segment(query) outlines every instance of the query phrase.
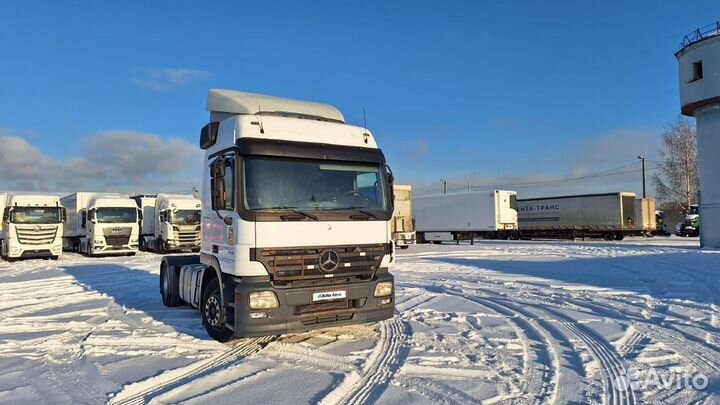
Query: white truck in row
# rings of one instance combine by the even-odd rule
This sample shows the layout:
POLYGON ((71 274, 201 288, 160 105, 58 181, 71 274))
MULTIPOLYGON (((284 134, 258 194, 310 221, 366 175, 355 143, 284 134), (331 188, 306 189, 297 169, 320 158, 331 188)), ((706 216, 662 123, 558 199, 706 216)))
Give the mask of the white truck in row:
POLYGON ((3 210, 0 225, 0 256, 6 260, 11 261, 28 258, 45 258, 58 259, 62 253, 63 223, 65 219, 65 211, 58 197, 46 195, 0 193, 0 206, 3 210))
POLYGON ((638 199, 634 193, 624 192, 615 193, 591 194, 525 199, 521 199, 517 202, 521 236, 528 239, 542 237, 556 238, 599 237, 609 240, 622 240, 625 236, 636 235, 650 235, 656 230, 655 199, 638 199))
POLYGON ((493 191, 420 196, 413 197, 413 207, 415 222, 415 227, 418 243, 432 242, 437 243, 452 241, 469 240, 473 242, 475 238, 494 239, 518 239, 518 215, 516 210, 517 198, 517 193, 513 191, 495 190, 493 191))
POLYGON ((388 270, 395 259, 390 227, 393 209, 392 192, 393 177, 373 136, 366 128, 347 125, 341 112, 328 105, 225 90, 210 90, 206 101, 211 120, 201 131, 200 146, 204 151, 202 193, 202 239, 200 255, 165 256, 160 266, 160 291, 164 305, 174 306, 186 303, 200 310, 204 326, 211 337, 223 342, 234 337, 282 334, 326 327, 377 321, 392 318, 394 311, 394 278, 388 270))
POLYGON ((160 253, 176 251, 189 250, 196 252, 200 251, 201 235, 201 201, 189 195, 167 194, 144 194, 131 196, 142 213, 140 241, 140 250, 147 251, 154 251, 160 253))
POLYGON ((109 255, 135 255, 138 249, 140 213, 135 202, 126 195, 111 193, 77 192, 61 198, 62 205, 67 209, 67 222, 63 232, 64 248, 86 254, 90 256, 109 255))

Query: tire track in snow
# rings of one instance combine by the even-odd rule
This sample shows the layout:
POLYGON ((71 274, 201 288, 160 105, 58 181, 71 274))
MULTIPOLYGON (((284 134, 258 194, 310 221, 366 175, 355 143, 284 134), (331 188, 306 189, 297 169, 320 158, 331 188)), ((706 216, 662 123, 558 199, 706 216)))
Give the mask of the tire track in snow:
POLYGON ((210 358, 181 368, 168 371, 158 376, 151 377, 143 381, 129 384, 107 402, 108 404, 117 405, 140 405, 149 403, 155 397, 185 384, 192 383, 194 379, 211 373, 218 369, 239 361, 263 349, 266 344, 277 338, 275 335, 256 338, 244 339, 234 344, 233 348, 210 358))
POLYGON ((358 378, 350 377, 335 390, 328 394, 320 403, 325 404, 331 403, 355 405, 367 405, 375 403, 383 393, 404 362, 409 352, 406 342, 409 337, 409 325, 396 315, 393 319, 381 322, 381 334, 380 339, 370 358, 370 362, 364 368, 364 374, 358 378))

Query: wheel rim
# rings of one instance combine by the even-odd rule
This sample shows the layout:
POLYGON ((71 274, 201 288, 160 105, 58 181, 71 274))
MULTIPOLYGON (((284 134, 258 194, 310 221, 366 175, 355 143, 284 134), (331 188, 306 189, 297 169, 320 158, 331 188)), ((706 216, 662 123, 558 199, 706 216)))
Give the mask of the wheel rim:
POLYGON ((213 295, 207 299, 205 306, 205 317, 209 325, 216 327, 220 324, 220 316, 221 312, 220 303, 216 295, 213 295))

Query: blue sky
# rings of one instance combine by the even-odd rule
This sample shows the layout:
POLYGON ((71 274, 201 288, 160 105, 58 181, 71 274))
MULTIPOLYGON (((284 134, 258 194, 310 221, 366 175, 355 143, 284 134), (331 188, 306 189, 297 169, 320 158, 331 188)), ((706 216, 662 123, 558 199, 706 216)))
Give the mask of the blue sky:
MULTIPOLYGON (((362 124, 362 108, 367 110, 368 125, 382 145, 399 181, 412 183, 420 190, 440 190, 440 178, 451 179, 451 188, 461 188, 468 179, 477 187, 545 181, 582 176, 633 163, 639 153, 656 159, 663 126, 678 115, 677 65, 673 54, 684 34, 720 18, 720 2, 711 1, 675 2, 641 1, 484 2, 480 1, 256 2, 37 2, 4 2, 0 8, 0 155, 6 162, 43 161, 43 171, 12 170, 0 164, 0 188, 50 188, 91 187, 111 189, 183 188, 196 183, 196 137, 209 116, 204 108, 207 88, 228 88, 331 103, 342 109, 350 123, 362 124), (113 164, 135 167, 127 177, 88 173, 82 167, 86 161, 101 161, 109 171, 113 164), (164 150, 177 151, 183 162, 150 164, 145 162, 164 150), (74 180, 37 180, 47 170, 74 180), (93 146, 107 149, 94 158, 93 146), (157 154, 147 154, 149 148, 159 148, 157 154)), ((634 173, 533 187, 528 193, 624 190, 639 191, 639 174, 634 173)))

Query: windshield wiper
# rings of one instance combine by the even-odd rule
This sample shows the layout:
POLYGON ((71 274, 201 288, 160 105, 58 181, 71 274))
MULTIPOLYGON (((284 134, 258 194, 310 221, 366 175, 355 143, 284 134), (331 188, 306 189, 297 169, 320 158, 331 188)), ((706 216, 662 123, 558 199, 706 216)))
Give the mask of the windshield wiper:
POLYGON ((314 215, 308 213, 297 209, 297 207, 279 206, 275 206, 273 207, 267 207, 260 209, 263 210, 286 210, 293 213, 304 216, 305 217, 311 219, 315 221, 318 221, 318 217, 314 215))
POLYGON ((336 208, 328 209, 328 211, 333 211, 350 210, 355 211, 368 217, 371 217, 378 220, 380 219, 378 216, 368 211, 364 210, 365 207, 354 207, 350 206, 352 207, 340 207, 336 208))

